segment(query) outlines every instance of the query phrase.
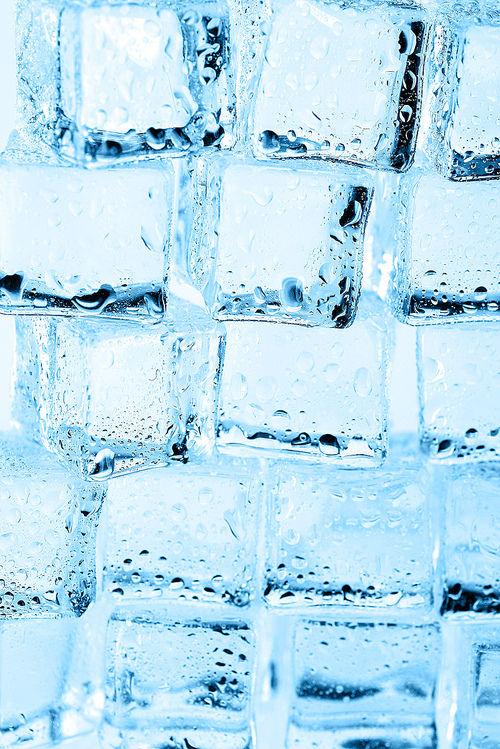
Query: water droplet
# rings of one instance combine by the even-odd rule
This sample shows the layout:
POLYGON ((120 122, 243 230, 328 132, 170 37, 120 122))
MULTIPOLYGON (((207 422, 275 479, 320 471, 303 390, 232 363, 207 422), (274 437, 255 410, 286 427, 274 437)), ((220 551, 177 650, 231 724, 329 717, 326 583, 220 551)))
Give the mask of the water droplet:
POLYGON ((310 372, 314 367, 315 363, 314 356, 309 352, 305 351, 300 353, 297 359, 297 365, 299 369, 303 372, 310 372))
POLYGON ((103 480, 109 478, 113 473, 114 469, 115 453, 108 448, 105 448, 100 451, 89 461, 88 468, 89 475, 96 480, 103 480))
POLYGON ((329 434, 325 434, 320 437, 319 442, 319 448, 321 453, 327 455, 338 455, 340 452, 340 446, 338 441, 336 437, 329 434))
POLYGON ((248 384, 246 378, 240 373, 235 373, 231 379, 231 393, 234 400, 243 400, 246 396, 248 392, 248 384))
POLYGON ((356 372, 354 378, 354 390, 358 396, 363 397, 369 396, 372 390, 372 380, 370 372, 366 367, 360 367, 356 372))
POLYGON ((278 384, 275 378, 271 376, 267 376, 260 378, 256 384, 256 395, 258 400, 262 403, 269 403, 275 396, 278 389, 278 384))
POLYGON ((71 301, 79 311, 93 313, 100 312, 107 306, 117 300, 116 294, 113 288, 108 285, 102 285, 99 290, 90 294, 80 295, 73 297, 71 301))
POLYGON ((285 308, 290 311, 296 311, 302 307, 303 301, 303 289, 302 282, 297 278, 285 278, 282 283, 280 295, 281 301, 285 308))

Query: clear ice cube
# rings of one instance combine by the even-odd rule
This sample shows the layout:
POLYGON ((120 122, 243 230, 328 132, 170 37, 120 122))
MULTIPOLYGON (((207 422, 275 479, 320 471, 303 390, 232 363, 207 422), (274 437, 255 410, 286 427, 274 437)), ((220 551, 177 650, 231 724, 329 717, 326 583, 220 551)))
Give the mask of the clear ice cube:
POLYGON ((404 747, 408 749, 431 749, 435 746, 434 699, 440 656, 440 634, 437 625, 410 626, 379 623, 331 623, 323 621, 304 621, 297 625, 293 652, 294 694, 287 739, 287 748, 368 747, 404 747))
POLYGON ((498 318, 500 301, 500 276, 497 270, 497 260, 500 247, 498 236, 498 225, 500 221, 500 204, 496 182, 464 183, 458 184, 436 174, 419 175, 403 188, 401 196, 402 212, 400 216, 398 237, 399 253, 395 294, 397 314, 411 324, 456 321, 492 320, 498 318))
POLYGON ((260 157, 319 156, 400 171, 406 169, 412 160, 419 115, 423 56, 426 45, 427 26, 423 12, 390 4, 348 5, 296 0, 292 2, 272 2, 272 24, 255 101, 253 124, 255 152, 260 157))
POLYGON ((215 267, 211 283, 205 281, 210 275, 209 269, 202 276, 205 296, 214 316, 221 320, 265 320, 346 328, 354 320, 360 289, 364 233, 372 195, 371 178, 360 170, 328 169, 316 164, 313 168, 278 165, 268 166, 245 159, 213 159, 198 167, 198 234, 196 243, 205 268, 215 267))
POLYGON ((388 330, 387 321, 376 300, 372 299, 359 312, 353 325, 347 330, 320 328, 309 329, 290 325, 265 325, 261 323, 227 323, 227 341, 217 424, 217 444, 221 450, 252 452, 256 450, 270 457, 278 454, 316 459, 351 467, 372 466, 381 462, 386 452, 387 401, 386 394, 388 330))
POLYGON ((86 483, 63 468, 53 456, 38 445, 13 433, 1 433, 0 439, 0 619, 35 617, 82 615, 96 596, 96 571, 95 552, 97 525, 105 493, 104 488, 86 483))
POLYGON ((445 511, 443 528, 444 594, 442 613, 470 612, 477 614, 500 613, 500 571, 499 566, 500 530, 498 526, 497 513, 500 501, 500 481, 496 470, 488 466, 474 466, 465 468, 444 469, 441 478, 445 491, 445 511))
POLYGON ((24 133, 42 138, 67 158, 80 161, 96 161, 194 149, 231 142, 234 110, 232 72, 230 61, 229 12, 224 0, 199 2, 193 7, 181 2, 166 4, 160 1, 149 4, 125 2, 94 5, 82 4, 76 0, 45 0, 34 8, 29 3, 21 4, 18 17, 19 76, 23 111, 21 121, 24 133))
POLYGON ((500 174, 500 73, 500 26, 494 13, 490 13, 484 8, 473 12, 467 11, 445 22, 447 44, 436 45, 440 53, 438 60, 441 67, 440 76, 440 89, 435 100, 437 129, 431 133, 438 136, 432 145, 436 151, 438 165, 441 170, 453 179, 462 181, 492 178, 500 174))
POLYGON ((420 400, 420 428, 422 448, 433 460, 444 463, 453 463, 497 461, 500 456, 500 403, 497 397, 500 367, 500 339, 494 324, 468 326, 465 332, 452 325, 434 326, 419 330, 417 339, 418 381, 420 400))
POLYGON ((110 482, 107 497, 106 529, 100 539, 104 547, 104 588, 119 598, 156 598, 213 602, 217 601, 245 607, 254 596, 256 565, 255 540, 257 533, 256 525, 261 487, 258 464, 253 461, 223 461, 142 472, 110 482))
POLYGON ((356 472, 314 471, 289 464, 276 467, 272 472, 276 482, 268 502, 267 561, 265 567, 266 584, 265 597, 269 604, 292 610, 313 606, 346 608, 352 611, 365 609, 395 612, 417 608, 429 610, 434 600, 434 569, 433 554, 437 540, 432 481, 411 439, 402 439, 391 444, 388 461, 383 467, 360 474, 356 472))
POLYGON ((86 478, 101 480, 124 472, 186 460, 187 456, 210 451, 214 438, 214 414, 224 335, 212 321, 161 324, 153 326, 118 323, 103 325, 89 321, 72 321, 46 317, 41 319, 27 318, 17 320, 17 394, 14 405, 14 414, 17 422, 35 430, 46 447, 62 456, 86 478))
POLYGON ((117 168, 95 171, 23 160, 6 160, 0 164, 0 309, 5 312, 46 313, 151 320, 162 316, 167 298, 169 252, 175 227, 174 210, 174 173, 169 161, 164 161, 161 168, 117 168))
POLYGON ((157 607, 151 610, 118 609, 109 621, 107 639, 106 718, 102 732, 112 746, 132 747, 140 744, 144 747, 168 746, 174 748, 194 746, 200 749, 211 749, 215 746, 225 749, 246 749, 251 742, 250 708, 252 684, 255 670, 254 633, 246 623, 239 621, 189 619, 189 615, 176 618, 169 607, 168 613, 157 607))

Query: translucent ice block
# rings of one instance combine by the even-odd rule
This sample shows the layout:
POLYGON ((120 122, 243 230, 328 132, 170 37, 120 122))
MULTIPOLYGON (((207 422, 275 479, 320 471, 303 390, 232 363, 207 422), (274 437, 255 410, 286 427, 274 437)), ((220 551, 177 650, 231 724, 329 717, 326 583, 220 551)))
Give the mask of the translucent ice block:
POLYGON ((399 315, 408 322, 425 324, 447 320, 468 321, 478 319, 492 320, 498 318, 500 301, 500 276, 498 272, 500 205, 497 182, 489 182, 458 184, 433 173, 415 178, 402 192, 402 210, 399 223, 399 253, 396 295, 396 305, 399 315))
POLYGON ((288 732, 287 748, 305 749, 334 747, 404 747, 408 749, 431 749, 435 746, 434 699, 440 656, 440 633, 436 625, 419 626, 311 621, 298 623, 296 631, 293 656, 294 670, 294 696, 288 732))
POLYGON ((441 170, 455 180, 489 179, 500 174, 500 72, 500 27, 498 17, 484 9, 472 12, 460 13, 444 23, 448 39, 447 44, 437 45, 441 53, 439 60, 441 68, 440 84, 435 101, 439 140, 434 145, 441 170))
POLYGON ((424 450, 434 460, 451 463, 475 461, 496 461, 500 456, 500 402, 497 396, 499 383, 500 361, 500 337, 493 324, 469 326, 463 333, 459 328, 451 326, 434 327, 419 331, 417 351, 419 370, 420 417, 421 443, 424 450))
POLYGON ((444 564, 444 596, 442 612, 469 612, 485 614, 500 612, 500 572, 499 565, 500 529, 497 514, 500 501, 500 483, 498 472, 493 468, 484 466, 444 469, 440 479, 446 488, 446 497, 442 544, 444 564))
POLYGON ((198 196, 199 212, 197 238, 198 252, 201 258, 201 283, 211 274, 202 272, 203 267, 215 266, 214 276, 204 289, 205 296, 214 316, 222 320, 261 320, 293 322, 306 325, 347 326, 354 320, 360 288, 364 233, 372 195, 371 179, 364 171, 349 169, 327 169, 318 164, 313 167, 267 166, 255 161, 224 158, 207 162, 205 169, 198 165, 198 196))
POLYGON ((65 470, 52 455, 33 442, 9 433, 2 433, 0 440, 0 618, 72 615, 80 616, 95 597, 96 589, 95 549, 97 525, 105 492, 103 488, 86 483, 65 470))
POLYGON ((85 5, 75 0, 44 0, 35 7, 30 3, 20 3, 18 19, 19 77, 24 131, 41 137, 68 158, 87 161, 179 151, 219 144, 225 138, 230 140, 234 107, 229 34, 229 12, 223 0, 201 2, 192 7, 180 2, 166 5, 162 2, 140 3, 119 2, 85 5))
POLYGON ((293 610, 311 606, 340 607, 352 610, 367 608, 391 613, 416 607, 429 609, 434 599, 434 550, 437 543, 437 518, 431 477, 419 457, 413 441, 402 439, 390 447, 388 462, 381 468, 360 474, 323 470, 319 472, 285 463, 272 471, 276 484, 268 503, 266 582, 265 596, 269 604, 293 610))
POLYGON ((123 318, 156 319, 162 315, 166 302, 169 252, 175 226, 174 213, 174 175, 170 162, 164 161, 161 168, 115 168, 98 172, 24 160, 0 163, 0 310, 8 312, 45 313, 123 318))
POLYGON ((245 606, 253 596, 255 584, 257 517, 260 495, 259 465, 255 461, 225 460, 197 465, 143 472, 112 481, 108 489, 106 530, 101 537, 104 556, 104 588, 119 598, 147 598, 190 599, 196 601, 221 601, 239 606, 245 606))
POLYGON ((106 621, 101 606, 87 611, 80 619, 56 618, 21 618, 14 620, 5 620, 0 623, 0 745, 5 748, 22 746, 31 749, 56 745, 72 749, 71 739, 78 737, 85 747, 92 747, 88 737, 97 727, 102 717, 103 693, 101 674, 103 659, 104 630, 106 621))
POLYGON ((412 161, 419 116, 423 54, 426 44, 426 23, 422 11, 399 8, 389 4, 373 4, 368 8, 361 4, 342 5, 304 0, 273 2, 272 26, 256 96, 253 122, 255 151, 261 157, 319 156, 403 171, 412 161))
POLYGON ((443 700, 443 709, 450 718, 445 736, 450 745, 459 749, 494 749, 498 742, 500 719, 500 629, 493 619, 485 623, 464 620, 447 625, 443 631, 446 648, 444 655, 446 667, 443 671, 441 692, 443 700))
POLYGON ((188 455, 209 451, 213 443, 214 415, 221 361, 223 335, 218 327, 209 321, 146 326, 118 323, 102 325, 88 321, 73 322, 65 320, 25 318, 17 322, 17 385, 14 410, 17 421, 37 430, 40 438, 49 449, 61 455, 86 478, 104 479, 116 474, 150 466, 160 466, 176 460, 185 461, 188 455))
POLYGON ((129 609, 118 610, 109 621, 107 641, 106 720, 102 733, 113 746, 131 747, 140 745, 144 748, 166 746, 194 746, 200 749, 210 749, 215 746, 227 749, 246 749, 251 739, 250 706, 252 683, 255 669, 254 634, 248 625, 240 621, 190 619, 189 614, 180 618, 157 607, 146 611, 129 609))
POLYGON ((359 312, 353 325, 347 330, 317 328, 310 330, 296 326, 255 323, 227 323, 227 342, 217 426, 217 443, 221 449, 235 451, 255 449, 270 457, 278 454, 317 459, 346 466, 375 465, 385 456, 387 411, 386 393, 388 332, 387 319, 373 298, 359 312))

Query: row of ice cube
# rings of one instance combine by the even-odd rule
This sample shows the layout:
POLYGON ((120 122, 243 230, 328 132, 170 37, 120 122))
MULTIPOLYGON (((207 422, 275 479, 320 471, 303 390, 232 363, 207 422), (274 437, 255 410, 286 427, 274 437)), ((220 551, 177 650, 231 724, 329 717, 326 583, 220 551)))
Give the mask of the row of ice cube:
POLYGON ((316 607, 373 616, 389 610, 394 618, 413 612, 493 614, 500 611, 500 532, 497 509, 500 493, 498 470, 488 466, 429 468, 409 438, 395 440, 385 466, 374 470, 348 472, 285 461, 260 463, 255 458, 227 457, 126 475, 104 484, 88 483, 75 476, 40 446, 17 435, 3 434, 1 442, 0 483, 0 617, 5 618, 82 614, 96 597, 96 565, 100 588, 118 600, 157 599, 223 604, 242 608, 260 599, 276 610, 297 612, 316 607), (99 523, 99 551, 96 563, 96 536, 99 523))
POLYGON ((432 118, 432 135, 426 140, 429 153, 439 143, 435 158, 446 174, 456 179, 486 178, 498 175, 500 148, 498 113, 500 20, 496 14, 462 7, 403 5, 395 3, 336 3, 307 0, 227 0, 201 0, 196 4, 155 0, 97 5, 77 0, 40 0, 18 3, 18 55, 22 131, 48 141, 62 156, 87 163, 215 147, 230 148, 236 143, 250 146, 258 158, 319 157, 401 171, 411 164, 417 138, 423 91, 426 95, 425 115, 432 118), (424 66, 429 69, 424 88, 424 66))
POLYGON ((165 161, 159 166, 123 167, 94 171, 29 160, 13 149, 0 166, 0 311, 150 321, 169 316, 169 292, 200 300, 218 320, 261 320, 336 327, 348 327, 355 318, 362 280, 368 287, 372 280, 366 256, 394 255, 397 267, 392 293, 394 310, 401 321, 431 323, 446 320, 495 320, 500 310, 500 279, 495 269, 500 242, 497 230, 500 218, 497 182, 456 183, 427 171, 414 170, 394 188, 389 205, 383 185, 361 169, 310 164, 298 168, 287 164, 269 166, 237 156, 165 161))
MULTIPOLYGON (((387 449, 389 359, 392 351, 390 323, 377 296, 366 295, 355 323, 347 330, 253 323, 214 323, 203 316, 193 317, 193 307, 180 307, 179 315, 190 322, 142 326, 119 323, 102 326, 97 323, 50 318, 18 318, 17 357, 13 417, 50 450, 60 455, 82 476, 97 480, 139 469, 209 456, 215 446, 219 452, 260 456, 291 457, 345 467, 374 467, 383 462, 387 449)), ((494 323, 468 327, 469 336, 449 325, 426 328, 417 346, 421 447, 434 461, 455 463, 496 461, 500 458, 500 412, 497 395, 500 372, 500 336, 494 323)))
POLYGON ((495 622, 456 621, 440 623, 416 619, 413 623, 369 622, 262 614, 258 617, 230 617, 214 610, 201 617, 192 607, 165 606, 152 600, 149 604, 121 605, 113 610, 104 603, 79 620, 47 619, 4 621, 0 626, 3 680, 15 686, 0 695, 3 746, 47 746, 80 734, 85 749, 150 749, 192 747, 199 749, 250 749, 254 747, 312 748, 391 747, 410 749, 468 749, 495 747, 499 731, 500 629, 495 622), (20 669, 25 675, 21 689, 18 675, 20 669))

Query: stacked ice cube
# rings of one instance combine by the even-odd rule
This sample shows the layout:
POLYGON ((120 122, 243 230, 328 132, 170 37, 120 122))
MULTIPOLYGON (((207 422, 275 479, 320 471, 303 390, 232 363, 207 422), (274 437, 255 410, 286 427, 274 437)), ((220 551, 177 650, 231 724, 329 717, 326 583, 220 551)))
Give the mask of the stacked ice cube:
POLYGON ((500 443, 497 224, 500 147, 500 11, 492 7, 313 0, 17 0, 19 124, 0 160, 0 312, 17 315, 11 430, 0 443, 0 747, 61 746, 84 749, 497 749, 500 739, 500 489, 498 466, 500 443), (421 433, 400 434, 389 419, 391 365, 398 356, 393 344, 412 331, 400 323, 420 326, 417 350, 421 433))

